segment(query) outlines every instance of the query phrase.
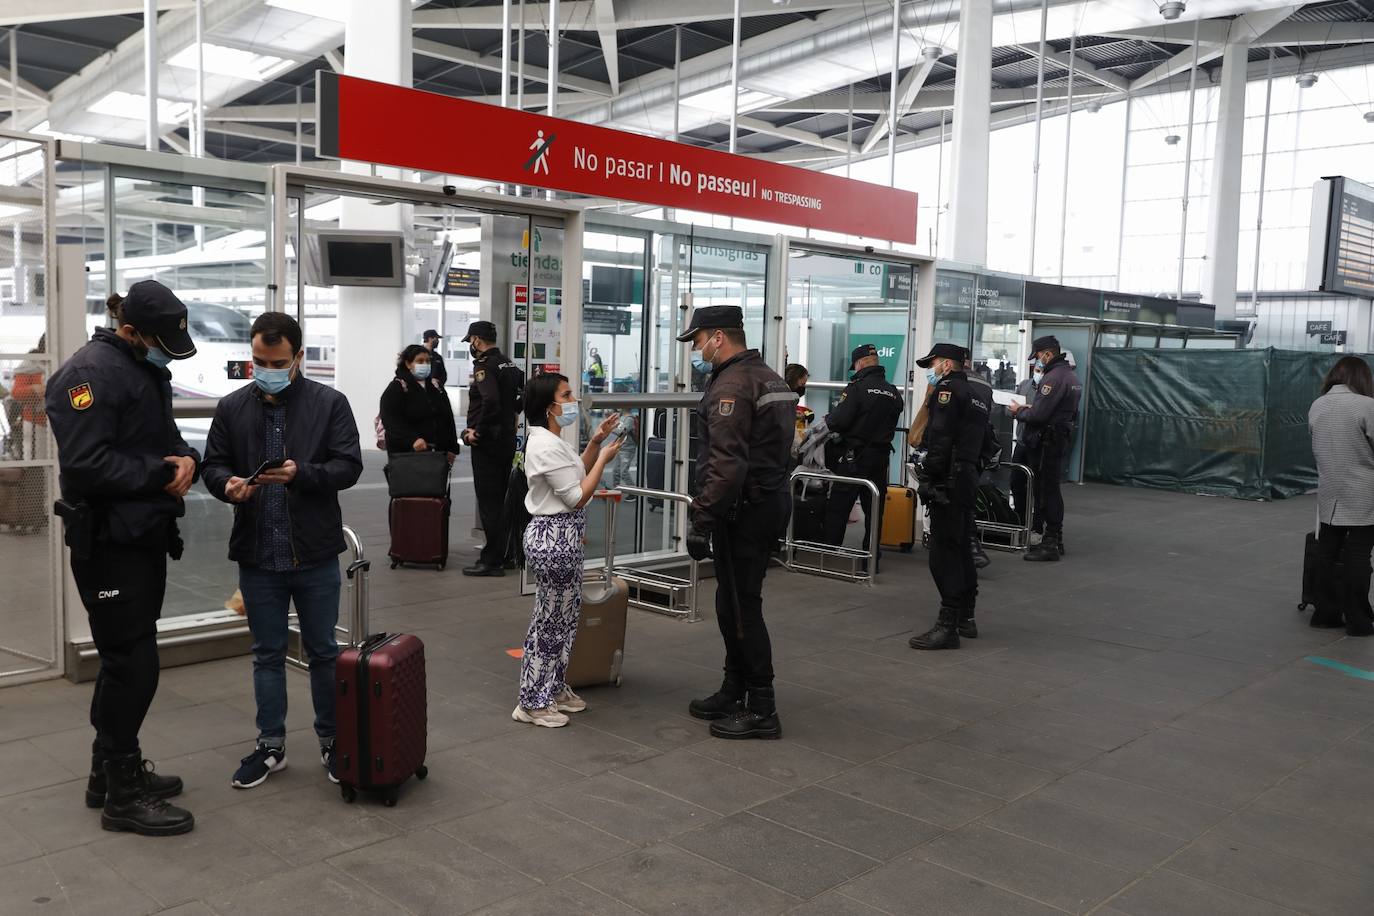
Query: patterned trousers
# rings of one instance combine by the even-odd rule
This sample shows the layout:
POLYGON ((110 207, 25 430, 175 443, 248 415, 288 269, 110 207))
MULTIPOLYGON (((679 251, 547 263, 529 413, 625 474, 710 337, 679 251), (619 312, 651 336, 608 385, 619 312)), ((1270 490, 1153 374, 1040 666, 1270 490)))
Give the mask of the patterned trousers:
POLYGON ((564 678, 575 638, 581 608, 586 525, 584 510, 532 518, 524 533, 524 550, 536 584, 535 604, 524 647, 519 690, 519 705, 527 709, 547 708, 564 688, 564 678))

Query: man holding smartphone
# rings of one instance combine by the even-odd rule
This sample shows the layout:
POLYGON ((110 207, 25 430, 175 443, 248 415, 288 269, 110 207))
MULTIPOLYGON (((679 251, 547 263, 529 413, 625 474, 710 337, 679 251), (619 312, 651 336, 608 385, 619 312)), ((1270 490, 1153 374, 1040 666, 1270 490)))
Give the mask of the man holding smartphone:
POLYGON ((253 639, 253 675, 257 712, 258 742, 231 779, 236 788, 253 788, 286 766, 285 748, 287 697, 285 666, 289 609, 294 601, 310 669, 310 678, 321 764, 334 782, 336 626, 341 585, 337 555, 345 550, 338 492, 355 485, 363 468, 355 418, 344 394, 302 377, 302 328, 285 313, 269 312, 257 317, 252 327, 253 383, 220 400, 209 432, 202 475, 211 494, 236 506, 228 554, 240 565, 240 586, 253 639))

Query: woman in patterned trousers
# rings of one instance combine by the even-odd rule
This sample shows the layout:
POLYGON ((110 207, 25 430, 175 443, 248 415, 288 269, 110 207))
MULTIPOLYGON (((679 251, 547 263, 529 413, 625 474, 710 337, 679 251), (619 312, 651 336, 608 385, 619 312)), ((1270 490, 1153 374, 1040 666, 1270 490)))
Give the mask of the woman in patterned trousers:
POLYGON ((551 373, 534 376, 525 387, 524 406, 529 429, 524 465, 529 487, 525 504, 532 517, 524 533, 524 551, 536 584, 535 604, 524 647, 518 703, 511 716, 514 720, 544 727, 560 727, 568 723, 567 713, 584 711, 586 704, 563 681, 573 645, 581 606, 586 524, 584 507, 591 500, 606 467, 618 454, 622 441, 601 447, 618 422, 618 414, 604 419, 581 455, 556 430, 577 427, 579 408, 566 376, 551 373))

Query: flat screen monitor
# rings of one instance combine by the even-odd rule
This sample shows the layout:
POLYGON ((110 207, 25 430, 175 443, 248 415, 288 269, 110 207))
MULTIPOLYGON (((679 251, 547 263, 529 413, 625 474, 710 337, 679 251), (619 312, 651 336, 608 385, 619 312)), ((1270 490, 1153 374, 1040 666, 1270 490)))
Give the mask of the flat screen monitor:
POLYGON ((404 249, 404 235, 400 233, 327 231, 319 233, 323 283, 328 286, 399 287, 406 286, 403 255, 404 249))

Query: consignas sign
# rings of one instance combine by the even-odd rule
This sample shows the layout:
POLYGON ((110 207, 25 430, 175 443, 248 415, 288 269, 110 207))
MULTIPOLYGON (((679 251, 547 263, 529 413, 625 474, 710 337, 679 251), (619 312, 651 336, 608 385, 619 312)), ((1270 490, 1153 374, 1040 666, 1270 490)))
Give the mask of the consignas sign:
POLYGON ((317 76, 317 147, 320 155, 712 213, 908 243, 916 243, 917 194, 813 171, 590 125, 322 71, 317 76))

